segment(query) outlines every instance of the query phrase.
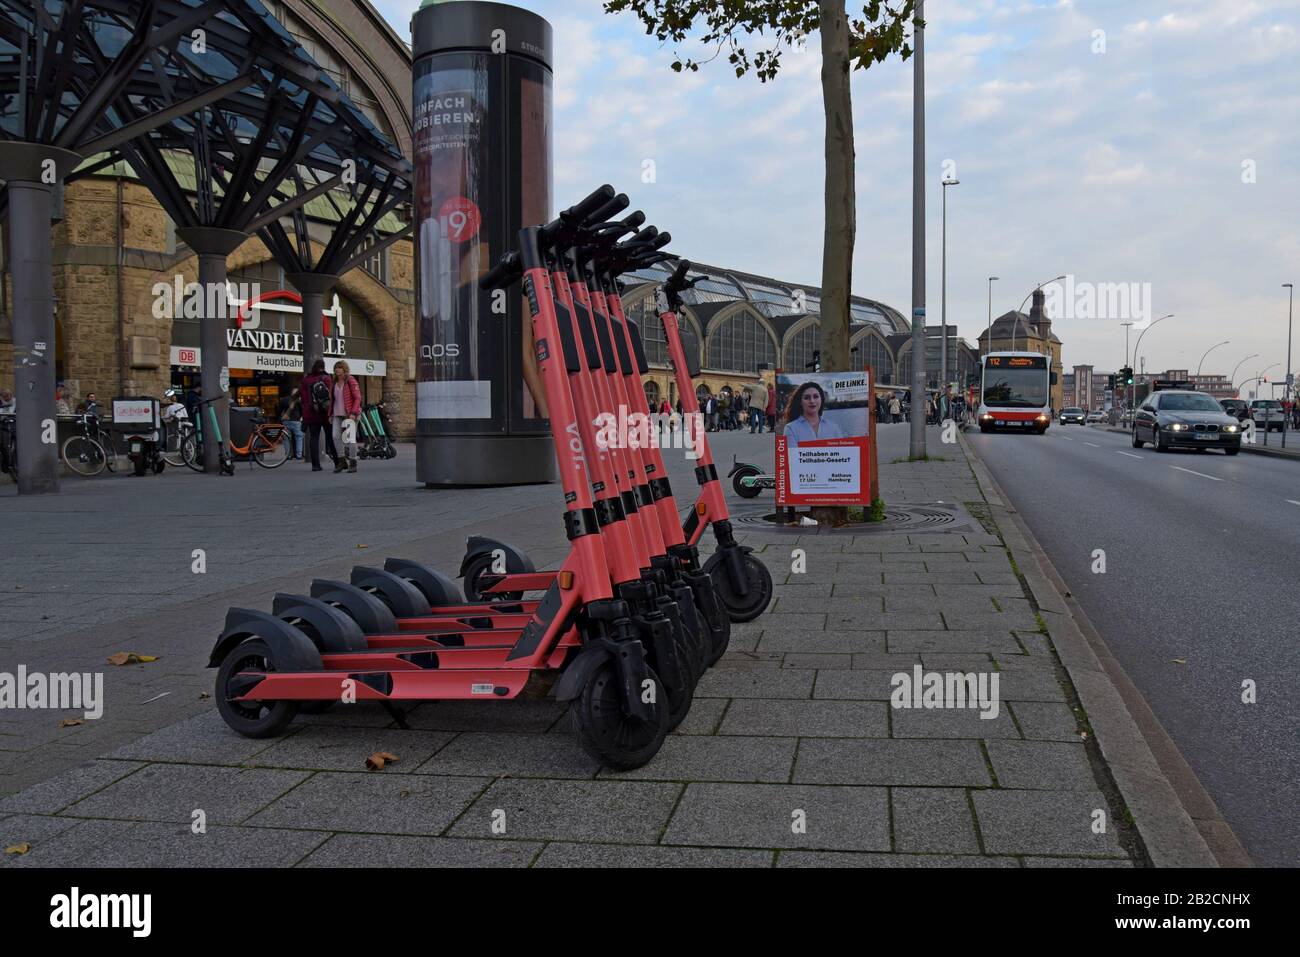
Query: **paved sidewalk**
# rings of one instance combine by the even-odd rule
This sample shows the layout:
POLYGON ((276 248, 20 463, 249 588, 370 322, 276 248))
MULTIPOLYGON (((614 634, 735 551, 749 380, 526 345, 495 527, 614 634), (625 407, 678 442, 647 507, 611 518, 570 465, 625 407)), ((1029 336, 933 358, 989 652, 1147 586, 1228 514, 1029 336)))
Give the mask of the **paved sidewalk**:
MULTIPOLYGON (((313 575, 345 576, 349 565, 406 553, 453 571, 468 529, 504 534, 549 563, 564 553, 552 488, 432 493, 374 486, 367 494, 399 502, 362 536, 339 501, 336 534, 318 510, 265 520, 269 505, 283 509, 283 494, 262 483, 233 535, 213 525, 220 512, 195 509, 222 549, 258 549, 225 589, 207 580, 154 614, 70 632, 58 625, 27 641, 0 644, 4 671, 20 660, 34 670, 101 670, 104 656, 119 649, 164 656, 159 663, 108 670, 110 707, 102 721, 62 730, 58 712, 5 712, 0 736, 0 847, 27 842, 31 852, 0 858, 0 866, 426 865, 895 866, 1131 866, 1147 859, 1039 613, 1009 555, 961 447, 944 445, 931 429, 931 452, 948 460, 892 465, 907 449, 906 425, 881 427, 882 492, 891 507, 926 506, 895 517, 897 529, 775 531, 744 515, 739 529, 777 581, 775 606, 755 623, 734 626, 731 651, 700 684, 692 713, 651 764, 629 775, 601 771, 581 754, 555 702, 425 704, 398 730, 382 710, 362 705, 298 722, 278 741, 248 741, 228 731, 207 699, 213 673, 202 668, 226 606, 268 607, 275 590, 302 590, 313 575), (927 671, 998 674, 1001 701, 992 721, 971 710, 891 708, 892 677, 920 666, 927 671), (366 772, 364 759, 375 751, 392 751, 401 761, 381 772, 366 772)), ((155 500, 159 578, 184 582, 192 546, 180 517, 155 500)), ((771 461, 771 440, 738 433, 713 436, 717 460, 771 461)), ((75 574, 68 541, 51 541, 26 580, 35 582, 75 574)), ((691 490, 689 462, 671 466, 678 494, 691 490)), ((120 580, 106 557, 96 560, 109 587, 120 580)), ((88 515, 102 515, 103 499, 83 493, 88 515)), ((88 619, 97 615, 94 599, 77 606, 88 619)), ((51 499, 50 522, 68 522, 51 499)), ((97 534, 116 534, 107 518, 97 534)))

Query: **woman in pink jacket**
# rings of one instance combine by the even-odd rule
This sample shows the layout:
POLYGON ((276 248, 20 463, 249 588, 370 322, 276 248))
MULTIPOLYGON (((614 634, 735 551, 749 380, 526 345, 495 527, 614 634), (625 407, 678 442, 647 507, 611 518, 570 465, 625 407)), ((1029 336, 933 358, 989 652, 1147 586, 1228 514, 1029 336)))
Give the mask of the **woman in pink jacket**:
POLYGON ((333 399, 330 412, 335 446, 340 453, 335 466, 335 474, 346 470, 352 474, 358 471, 357 453, 357 422, 362 410, 361 390, 356 379, 351 376, 348 364, 340 359, 334 366, 333 399))

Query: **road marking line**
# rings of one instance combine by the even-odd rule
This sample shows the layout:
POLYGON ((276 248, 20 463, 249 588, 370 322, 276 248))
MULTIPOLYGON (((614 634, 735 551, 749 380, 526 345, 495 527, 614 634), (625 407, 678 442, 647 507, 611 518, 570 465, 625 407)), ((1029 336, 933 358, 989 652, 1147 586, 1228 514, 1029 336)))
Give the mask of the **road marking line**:
POLYGON ((1288 503, 1291 504, 1295 505, 1300 506, 1300 501, 1292 500, 1287 500, 1288 503))
POLYGON ((1169 466, 1173 469, 1181 471, 1214 481, 1219 482, 1225 481, 1223 479, 1208 475, 1188 469, 1175 466, 1169 466))
POLYGON ((1061 436, 1064 440, 1073 442, 1075 440, 1073 439, 1065 436, 1061 436))
POLYGON ((1137 455, 1130 453, 1120 451, 1116 453, 1118 454, 1137 459, 1142 459, 1146 457, 1137 455))
POLYGON ((1091 447, 1095 448, 1099 448, 1102 447, 1098 445, 1093 443, 1087 442, 1084 443, 1084 444, 1091 447))

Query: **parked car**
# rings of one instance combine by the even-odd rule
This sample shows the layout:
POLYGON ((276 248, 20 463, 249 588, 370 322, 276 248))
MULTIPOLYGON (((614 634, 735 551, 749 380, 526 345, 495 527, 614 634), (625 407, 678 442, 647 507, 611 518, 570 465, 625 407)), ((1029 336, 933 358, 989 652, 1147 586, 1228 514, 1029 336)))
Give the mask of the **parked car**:
POLYGON ((1256 428, 1268 431, 1283 431, 1285 426, 1284 410, 1280 401, 1274 400, 1255 400, 1250 403, 1250 413, 1256 424, 1256 428))
POLYGON ((1250 417, 1250 406, 1247 401, 1239 399, 1222 399, 1219 403, 1226 413, 1235 417, 1239 422, 1243 422, 1250 417))
POLYGON ((1075 407, 1062 409, 1059 421, 1061 425, 1072 423, 1080 425, 1085 425, 1085 413, 1083 409, 1075 407))
POLYGON ((1088 413, 1086 419, 1087 423, 1101 423, 1104 421, 1105 415, 1103 411, 1099 410, 1095 410, 1088 413))
POLYGON ((1145 400, 1136 411, 1132 437, 1133 448, 1139 448, 1149 441, 1158 453, 1176 447, 1184 447, 1201 449, 1220 448, 1230 457, 1240 452, 1242 427, 1239 421, 1227 413, 1213 397, 1205 393, 1179 390, 1157 392, 1145 400))

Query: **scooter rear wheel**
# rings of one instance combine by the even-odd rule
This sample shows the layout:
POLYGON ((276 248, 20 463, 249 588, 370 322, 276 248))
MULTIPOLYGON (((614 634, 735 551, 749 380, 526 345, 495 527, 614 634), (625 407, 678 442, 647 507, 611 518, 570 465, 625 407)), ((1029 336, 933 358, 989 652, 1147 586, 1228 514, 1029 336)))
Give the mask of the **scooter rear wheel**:
POLYGON ((762 490, 755 486, 747 486, 741 481, 748 477, 758 477, 763 473, 757 466, 745 466, 734 473, 732 477, 733 489, 741 498, 752 499, 758 497, 762 490))
POLYGON ((276 668, 273 653, 267 644, 259 639, 251 639, 236 646, 229 652, 218 670, 215 693, 218 710, 222 717, 233 730, 246 737, 258 739, 276 737, 290 724, 298 712, 298 704, 292 701, 246 702, 235 700, 239 695, 231 686, 234 678, 242 672, 275 672, 276 668))
POLYGON ((471 561, 465 572, 464 579, 464 594, 468 603, 472 604, 484 602, 519 602, 523 597, 523 592, 485 593, 480 589, 488 587, 488 583, 482 581, 484 576, 493 574, 491 570, 495 559, 491 552, 485 552, 471 561))
POLYGON ((652 759, 661 747, 668 731, 669 716, 666 695, 662 682, 652 670, 647 669, 648 678, 655 683, 656 704, 653 720, 645 721, 625 714, 617 669, 613 661, 608 661, 592 673, 571 708, 573 724, 580 745, 586 753, 611 770, 627 771, 642 767, 652 759))
MULTIPOLYGON (((720 617, 721 621, 721 627, 716 633, 711 629, 706 628, 713 640, 709 647, 705 662, 706 668, 712 668, 723 657, 729 646, 731 630, 731 618, 724 604, 720 617)), ((705 620, 702 610, 700 614, 701 621, 705 620)))
POLYGON ((742 563, 748 586, 748 595, 740 596, 733 586, 725 561, 720 553, 709 560, 705 568, 712 578, 717 595, 732 622, 746 622, 754 620, 768 608, 773 594, 773 584, 770 572, 763 563, 748 553, 743 554, 742 563))

